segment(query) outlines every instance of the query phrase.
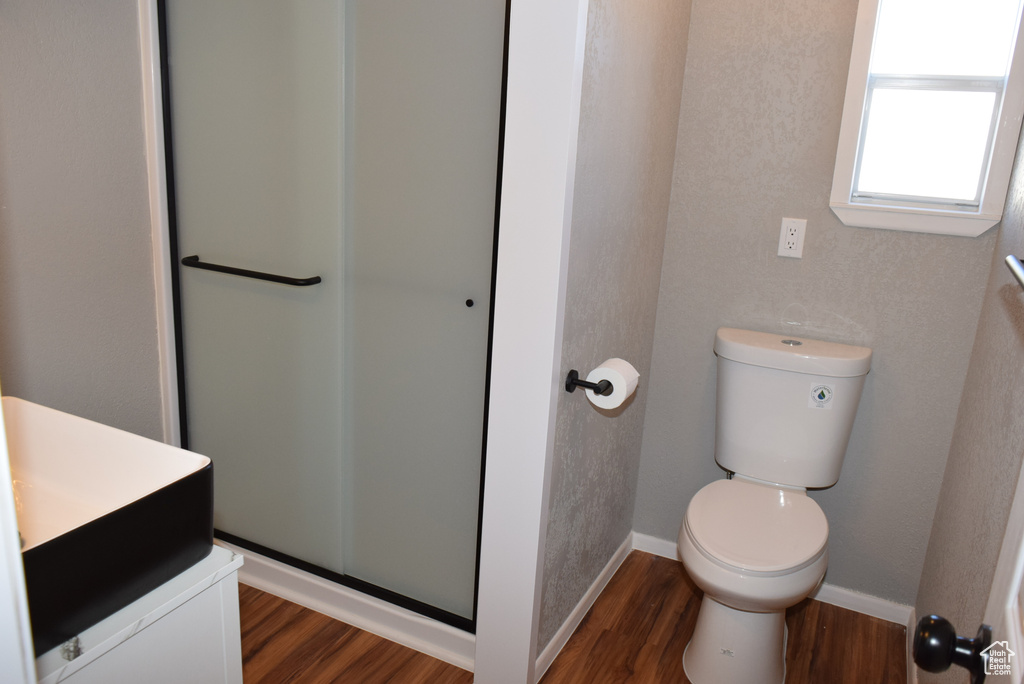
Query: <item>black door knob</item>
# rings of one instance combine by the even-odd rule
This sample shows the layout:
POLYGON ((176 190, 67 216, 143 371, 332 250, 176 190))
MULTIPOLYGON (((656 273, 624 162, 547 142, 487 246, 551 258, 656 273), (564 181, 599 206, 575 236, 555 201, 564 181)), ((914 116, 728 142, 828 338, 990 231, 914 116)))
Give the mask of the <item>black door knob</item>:
POLYGON ((985 665, 982 653, 991 643, 991 627, 982 624, 975 639, 970 639, 958 636, 949 621, 937 615, 929 615, 921 618, 918 622, 913 645, 913 660, 923 670, 934 673, 944 671, 954 664, 965 668, 970 672, 972 684, 981 684, 985 678, 985 665))

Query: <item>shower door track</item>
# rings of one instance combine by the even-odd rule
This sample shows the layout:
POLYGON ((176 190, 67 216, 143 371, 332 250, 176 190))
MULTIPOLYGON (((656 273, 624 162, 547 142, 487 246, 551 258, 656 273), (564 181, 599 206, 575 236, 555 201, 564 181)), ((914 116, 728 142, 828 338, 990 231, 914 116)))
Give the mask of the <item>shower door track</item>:
POLYGON ((475 633, 475 620, 458 615, 343 573, 338 573, 277 551, 215 528, 214 535, 217 539, 253 552, 265 557, 387 602, 470 633, 475 633))

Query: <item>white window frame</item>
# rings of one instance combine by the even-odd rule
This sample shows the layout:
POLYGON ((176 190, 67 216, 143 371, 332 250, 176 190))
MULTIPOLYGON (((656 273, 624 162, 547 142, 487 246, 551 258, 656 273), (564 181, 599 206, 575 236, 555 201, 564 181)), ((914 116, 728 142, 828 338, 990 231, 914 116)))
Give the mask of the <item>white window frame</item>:
POLYGON ((1024 110, 1024 30, 1017 33, 1003 99, 999 109, 987 174, 983 178, 978 207, 974 207, 895 201, 863 197, 855 199, 851 196, 857 171, 857 154, 863 127, 868 85, 871 52, 878 15, 879 0, 862 0, 859 4, 830 201, 830 207, 845 225, 973 237, 981 234, 1000 221, 1015 156, 1024 110))

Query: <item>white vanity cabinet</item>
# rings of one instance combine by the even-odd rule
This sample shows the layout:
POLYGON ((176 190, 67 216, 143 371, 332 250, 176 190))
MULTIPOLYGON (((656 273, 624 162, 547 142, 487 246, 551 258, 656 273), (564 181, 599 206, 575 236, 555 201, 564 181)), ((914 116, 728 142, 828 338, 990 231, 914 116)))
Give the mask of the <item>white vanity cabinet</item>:
POLYGON ((39 683, 104 684, 138 682, 144 684, 242 684, 242 675, 237 573, 243 557, 216 545, 206 558, 148 594, 80 634, 78 638, 80 654, 69 662, 61 652, 75 649, 66 644, 41 655, 35 662, 39 683))

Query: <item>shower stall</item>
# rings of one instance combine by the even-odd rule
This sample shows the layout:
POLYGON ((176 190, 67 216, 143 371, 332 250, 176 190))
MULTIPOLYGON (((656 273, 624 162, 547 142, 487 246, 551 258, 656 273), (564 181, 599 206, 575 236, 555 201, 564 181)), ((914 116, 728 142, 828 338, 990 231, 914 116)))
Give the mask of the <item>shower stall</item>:
POLYGON ((507 0, 294 0, 175 0, 160 3, 171 215, 174 228, 183 438, 188 447, 214 460, 216 525, 218 537, 306 571, 361 590, 471 632, 474 626, 500 177, 507 0))

